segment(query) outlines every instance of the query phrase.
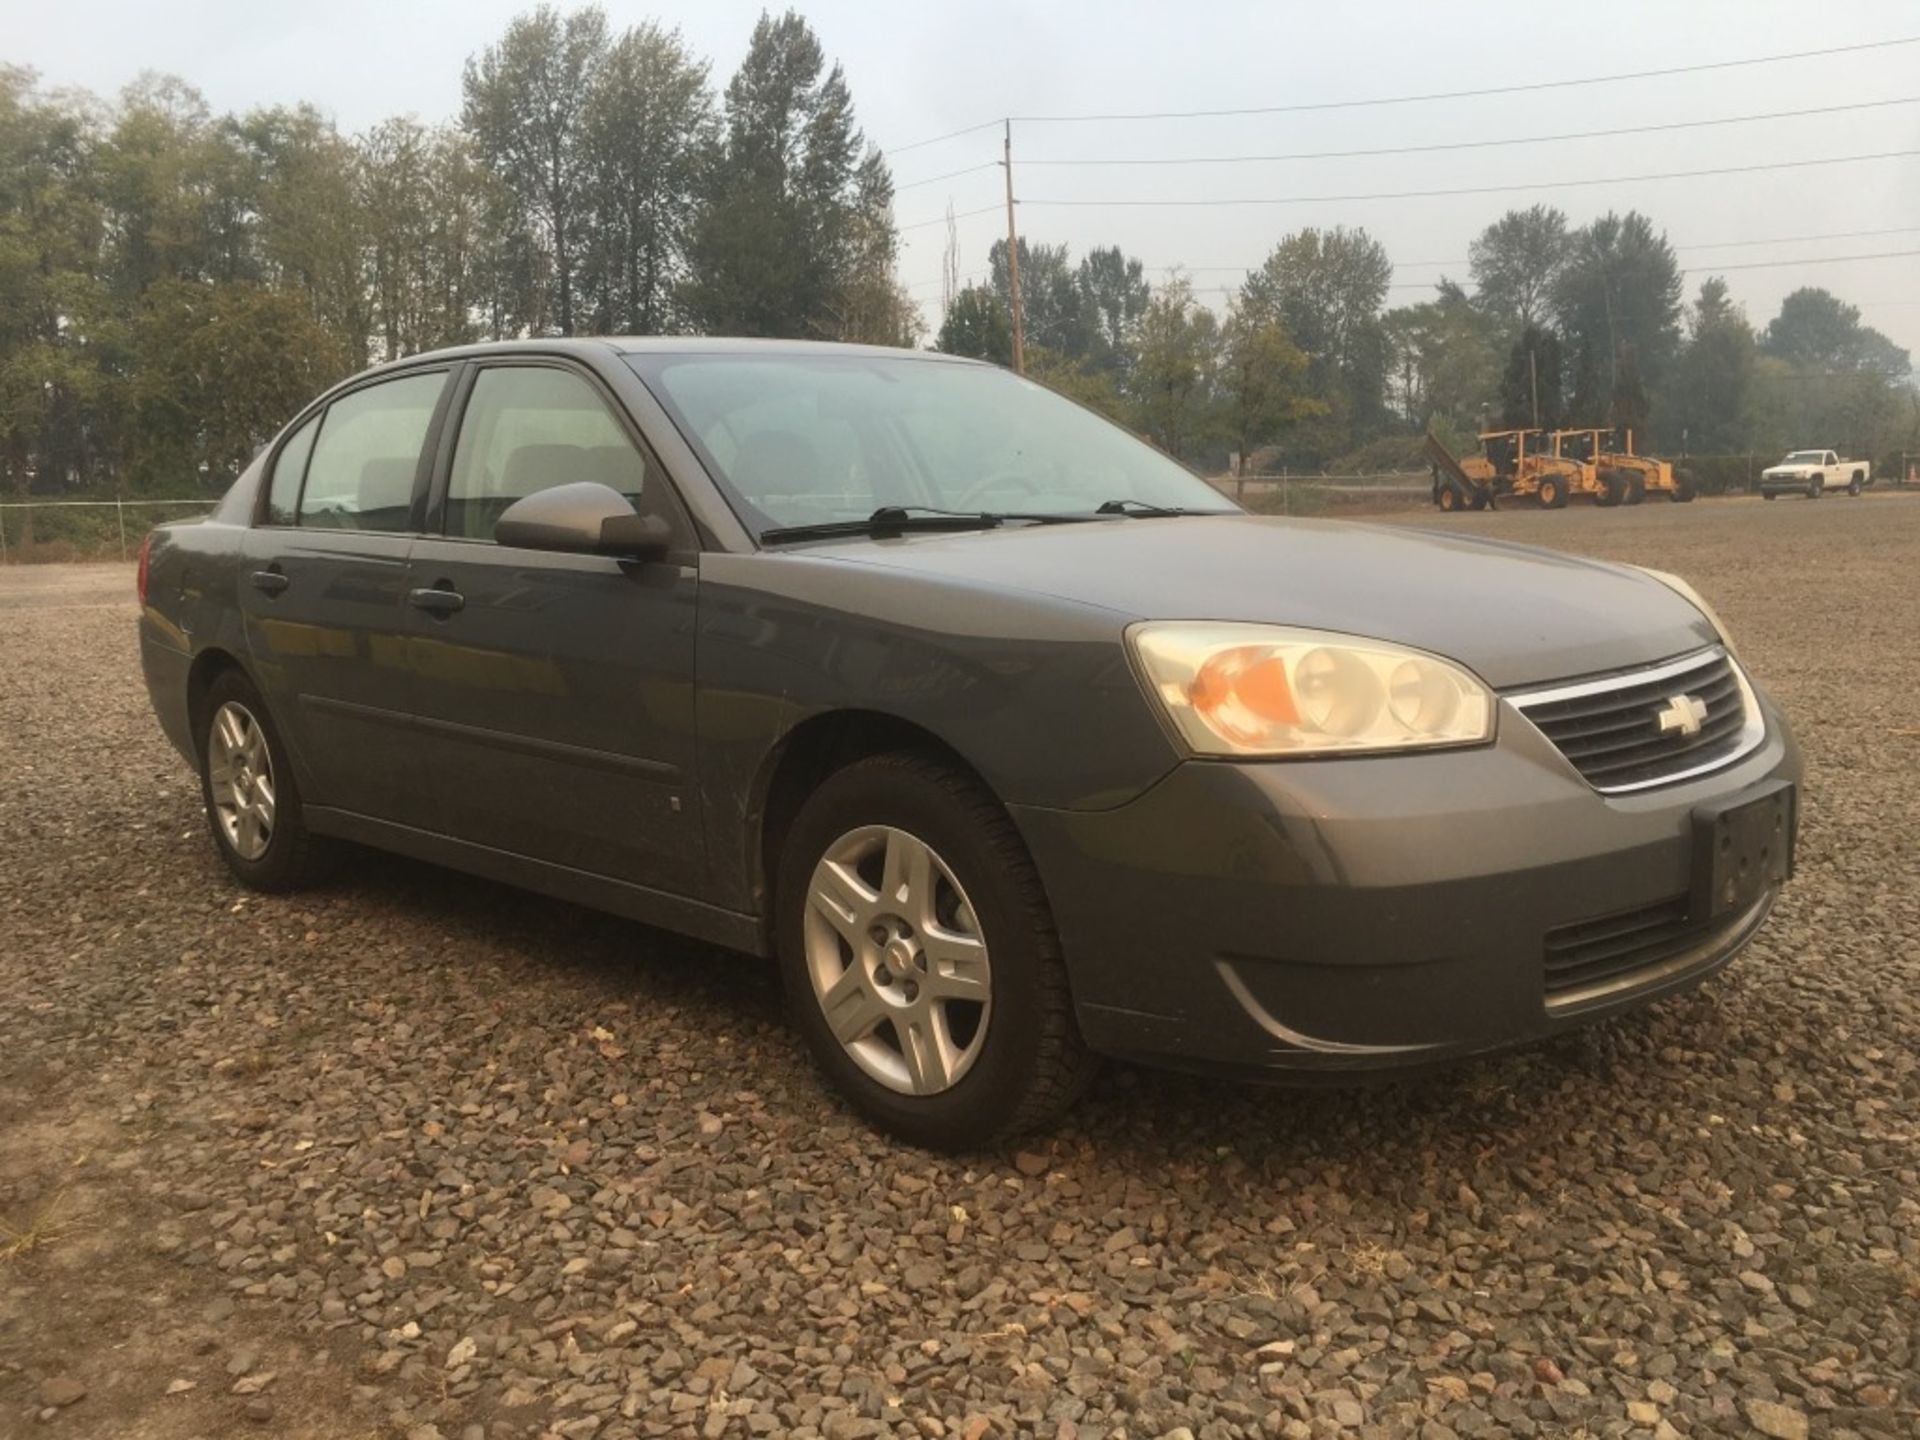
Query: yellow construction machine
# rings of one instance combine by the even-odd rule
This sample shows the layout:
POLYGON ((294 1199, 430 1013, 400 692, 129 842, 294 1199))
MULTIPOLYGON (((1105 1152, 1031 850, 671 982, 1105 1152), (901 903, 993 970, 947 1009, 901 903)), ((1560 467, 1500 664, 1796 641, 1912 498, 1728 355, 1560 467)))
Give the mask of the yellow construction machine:
POLYGON ((1579 429, 1554 432, 1551 438, 1554 454, 1573 460, 1592 472, 1596 482, 1595 499, 1601 505, 1638 504, 1650 494, 1663 494, 1677 503, 1691 502, 1697 493, 1691 477, 1665 460, 1636 454, 1631 430, 1579 429))
POLYGON ((1593 468, 1555 455, 1546 431, 1526 430, 1488 431, 1478 436, 1482 453, 1460 460, 1429 430, 1424 443, 1432 471, 1434 504, 1444 511, 1487 508, 1498 498, 1535 498, 1543 508, 1562 508, 1572 493, 1598 494, 1601 487, 1593 468))

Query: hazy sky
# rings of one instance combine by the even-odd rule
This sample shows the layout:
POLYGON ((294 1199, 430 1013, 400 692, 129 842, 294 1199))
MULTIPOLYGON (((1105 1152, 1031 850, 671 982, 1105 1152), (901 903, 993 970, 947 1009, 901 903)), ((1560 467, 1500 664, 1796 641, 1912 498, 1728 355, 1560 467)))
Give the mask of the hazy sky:
MULTIPOLYGON (((1920 149, 1920 103, 1608 138, 1410 154, 1236 164, 1052 167, 1042 160, 1178 158, 1435 145, 1801 110, 1867 101, 1920 100, 1920 43, 1827 58, 1481 98, 1238 117, 1147 122, 1015 123, 1015 175, 1023 232, 1033 241, 1120 245, 1155 269, 1184 264, 1200 289, 1231 285, 1287 231, 1305 224, 1362 224, 1384 243, 1398 266, 1390 304, 1415 299, 1442 273, 1465 278, 1467 241, 1502 210, 1546 199, 1580 222, 1610 208, 1646 210, 1677 245, 1691 292, 1706 272, 1722 272, 1758 326, 1797 285, 1822 284, 1861 307, 1866 319, 1920 356, 1920 253, 1839 263, 1829 257, 1920 251, 1920 155, 1796 169, 1530 190, 1547 183, 1920 149), (1497 194, 1221 206, 1060 205, 1044 202, 1302 197, 1511 185, 1497 194)), ((930 4, 920 0, 811 0, 801 7, 846 72, 866 134, 889 151, 992 117, 1284 106, 1564 80, 1920 36, 1920 7, 1911 0, 1739 3, 1434 4, 1427 0, 1351 0, 1344 4, 1201 0, 1178 6, 1078 0, 930 4)), ((182 75, 221 110, 308 99, 354 130, 395 112, 439 120, 457 113, 462 60, 495 37, 527 0, 162 0, 0 0, 0 59, 34 66, 47 82, 110 95, 144 68, 182 75)), ((914 183, 998 159, 997 129, 893 154, 905 280, 919 299, 938 305, 945 226, 922 222, 999 203, 999 168, 914 183)), ((645 4, 608 0, 615 26, 652 18, 679 27, 724 85, 762 7, 756 0, 645 4)), ((978 272, 1005 218, 998 210, 958 221, 962 274, 978 272)))

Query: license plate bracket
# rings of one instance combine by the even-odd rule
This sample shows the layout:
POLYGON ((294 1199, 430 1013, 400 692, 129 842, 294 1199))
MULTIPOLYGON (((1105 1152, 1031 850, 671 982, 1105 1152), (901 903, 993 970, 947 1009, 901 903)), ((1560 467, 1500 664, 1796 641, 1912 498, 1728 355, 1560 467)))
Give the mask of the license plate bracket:
POLYGON ((1698 806, 1694 811, 1694 863, 1690 909, 1695 918, 1710 921, 1751 907, 1768 887, 1784 882, 1792 875, 1797 823, 1797 795, 1793 783, 1779 780, 1721 803, 1698 806))

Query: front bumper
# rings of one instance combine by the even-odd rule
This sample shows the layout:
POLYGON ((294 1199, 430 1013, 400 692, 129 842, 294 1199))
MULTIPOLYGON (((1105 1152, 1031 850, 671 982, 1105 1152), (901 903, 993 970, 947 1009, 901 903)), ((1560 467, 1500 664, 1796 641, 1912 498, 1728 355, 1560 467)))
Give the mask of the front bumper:
POLYGON ((1546 950, 1601 919, 1680 905, 1692 887, 1694 807, 1802 774, 1799 752, 1778 712, 1761 696, 1768 729, 1762 745, 1730 766, 1690 781, 1615 797, 1597 794, 1534 726, 1505 706, 1494 745, 1456 752, 1283 763, 1183 762, 1146 794, 1117 809, 1088 813, 1017 806, 1014 812, 1053 904, 1085 1039, 1102 1053, 1197 1070, 1305 1074, 1407 1069, 1538 1040, 1690 986, 1725 963, 1759 931, 1775 893, 1707 927, 1681 926, 1684 938, 1645 967, 1583 990, 1551 990, 1546 950))

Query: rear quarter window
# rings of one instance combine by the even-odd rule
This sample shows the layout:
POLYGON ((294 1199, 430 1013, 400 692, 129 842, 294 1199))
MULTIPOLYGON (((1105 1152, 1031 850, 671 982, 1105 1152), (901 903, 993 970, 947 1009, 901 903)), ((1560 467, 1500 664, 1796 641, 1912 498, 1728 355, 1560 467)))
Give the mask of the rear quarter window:
POLYGON ((315 415, 284 444, 275 461, 270 481, 264 522, 271 525, 288 526, 295 524, 300 487, 319 426, 319 416, 315 415))

